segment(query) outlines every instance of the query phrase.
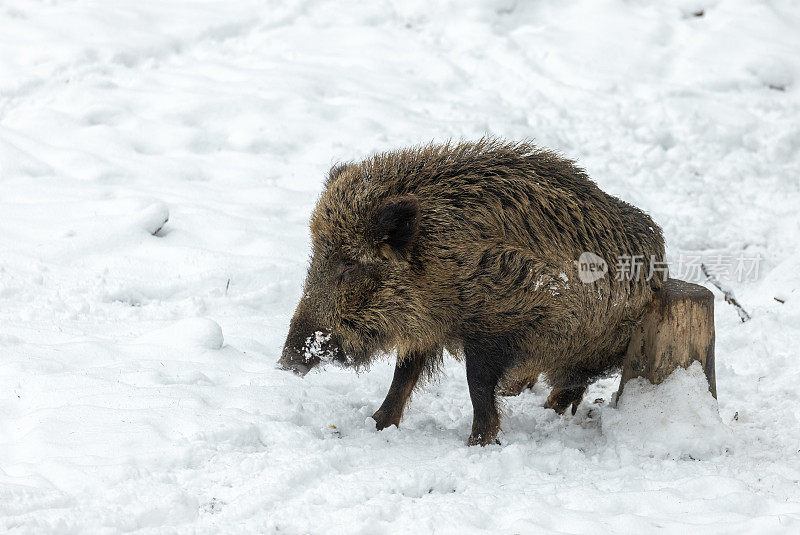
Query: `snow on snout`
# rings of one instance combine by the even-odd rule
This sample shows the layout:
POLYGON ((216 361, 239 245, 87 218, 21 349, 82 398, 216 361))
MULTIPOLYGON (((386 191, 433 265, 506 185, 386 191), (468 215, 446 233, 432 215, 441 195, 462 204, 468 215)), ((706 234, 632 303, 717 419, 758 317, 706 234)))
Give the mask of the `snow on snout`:
POLYGON ((331 335, 329 334, 325 335, 320 331, 316 331, 314 334, 306 339, 303 356, 305 362, 310 362, 316 359, 326 360, 330 360, 333 356, 330 351, 325 349, 325 345, 330 341, 331 335))
POLYGON ((314 334, 306 339, 304 348, 303 357, 304 361, 308 363, 318 359, 324 363, 330 363, 335 361, 344 357, 343 363, 348 364, 352 364, 352 360, 349 356, 345 356, 340 355, 340 350, 336 347, 330 347, 331 334, 326 334, 317 330, 314 334))

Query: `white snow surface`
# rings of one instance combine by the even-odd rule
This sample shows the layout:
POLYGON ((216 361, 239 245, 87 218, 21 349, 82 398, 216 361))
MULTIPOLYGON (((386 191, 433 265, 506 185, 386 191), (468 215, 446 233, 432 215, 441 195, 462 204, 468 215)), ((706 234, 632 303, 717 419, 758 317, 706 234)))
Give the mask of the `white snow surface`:
POLYGON ((27 533, 652 533, 800 533, 800 252, 800 4, 791 0, 569 1, 319 2, 9 0, 0 5, 0 530, 27 533), (745 324, 716 291, 718 408, 696 370, 680 371, 658 387, 634 381, 615 408, 617 376, 593 384, 575 416, 544 410, 545 384, 504 402, 502 446, 466 447, 472 417, 463 364, 448 359, 441 378, 416 392, 400 427, 377 432, 370 417, 387 391, 394 363, 384 359, 362 374, 332 367, 302 378, 274 368, 303 282, 309 249, 307 220, 330 164, 430 140, 488 135, 532 139, 578 160, 603 189, 647 210, 664 229, 669 255, 761 256, 758 278, 727 283, 753 318, 745 324))
POLYGON ((700 364, 695 362, 687 369, 678 368, 662 384, 654 385, 642 378, 636 378, 627 382, 617 405, 618 410, 605 410, 602 414, 602 431, 612 444, 619 448, 625 447, 636 452, 667 458, 708 458, 730 450, 734 441, 730 429, 721 420, 716 402, 709 391, 706 377, 700 364))

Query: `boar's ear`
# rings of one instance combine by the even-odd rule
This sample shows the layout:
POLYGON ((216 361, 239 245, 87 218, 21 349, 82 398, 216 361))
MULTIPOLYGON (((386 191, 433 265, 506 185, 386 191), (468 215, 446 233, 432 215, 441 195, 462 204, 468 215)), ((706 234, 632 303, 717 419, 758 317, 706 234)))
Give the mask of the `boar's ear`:
POLYGON ((419 201, 414 195, 405 195, 403 196, 392 196, 383 201, 377 208, 373 219, 372 238, 376 245, 387 244, 394 248, 401 248, 407 245, 418 232, 419 224, 419 201))

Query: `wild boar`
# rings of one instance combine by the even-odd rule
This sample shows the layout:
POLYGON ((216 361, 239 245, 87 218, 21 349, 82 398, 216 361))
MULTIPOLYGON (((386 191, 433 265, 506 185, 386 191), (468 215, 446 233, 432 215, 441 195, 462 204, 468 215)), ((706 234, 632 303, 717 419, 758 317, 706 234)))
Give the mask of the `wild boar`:
POLYGON ((526 142, 515 143, 493 138, 472 142, 434 144, 378 154, 359 162, 332 167, 310 221, 313 251, 302 297, 294 314, 279 365, 303 375, 324 360, 363 369, 378 355, 397 353, 394 377, 386 399, 373 416, 378 429, 399 424, 406 403, 421 376, 434 374, 446 351, 464 361, 474 416, 468 445, 494 444, 501 423, 495 395, 501 381, 524 383, 543 373, 553 389, 546 405, 562 414, 571 404, 574 413, 589 382, 621 366, 632 328, 666 275, 658 266, 665 252, 661 230, 646 213, 602 191, 575 162, 526 142), (608 263, 606 274, 586 283, 579 278, 579 258, 586 252, 608 263), (635 259, 636 272, 627 273, 622 257, 635 259))

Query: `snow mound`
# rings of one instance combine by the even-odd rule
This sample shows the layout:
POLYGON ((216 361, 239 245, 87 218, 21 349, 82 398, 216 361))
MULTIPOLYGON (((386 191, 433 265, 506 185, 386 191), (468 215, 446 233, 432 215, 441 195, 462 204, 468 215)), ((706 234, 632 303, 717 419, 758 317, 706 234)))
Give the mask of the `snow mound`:
POLYGON ((654 385, 642 378, 633 379, 626 384, 616 410, 608 407, 602 414, 602 430, 611 443, 651 457, 686 459, 703 459, 729 450, 732 437, 729 429, 720 418, 717 402, 708 390, 708 384, 700 364, 695 362, 687 369, 678 368, 662 384, 654 385))
POLYGON ((194 348, 198 347, 217 350, 222 348, 224 340, 222 329, 218 323, 208 318, 189 318, 180 320, 165 328, 146 334, 139 339, 143 343, 184 348, 194 348))
POLYGON ((166 204, 162 202, 155 202, 146 207, 138 216, 136 220, 136 227, 140 228, 150 234, 154 235, 160 231, 169 219, 169 210, 166 204))
POLYGON ((791 86, 794 80, 793 66, 787 61, 782 61, 777 58, 759 58, 751 63, 748 68, 759 80, 762 83, 772 89, 784 91, 791 86))

